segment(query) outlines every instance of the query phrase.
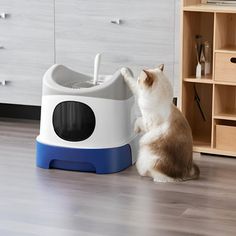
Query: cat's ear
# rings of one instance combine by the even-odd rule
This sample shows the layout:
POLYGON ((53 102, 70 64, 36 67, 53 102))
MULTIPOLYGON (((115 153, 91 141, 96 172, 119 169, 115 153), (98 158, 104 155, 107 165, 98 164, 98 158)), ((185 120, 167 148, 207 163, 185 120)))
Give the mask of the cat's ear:
POLYGON ((164 64, 161 64, 161 65, 157 67, 162 71, 164 71, 164 64))
POLYGON ((154 81, 154 78, 152 73, 147 70, 144 69, 143 71, 146 75, 147 76, 145 80, 144 81, 145 84, 149 87, 151 87, 154 81))

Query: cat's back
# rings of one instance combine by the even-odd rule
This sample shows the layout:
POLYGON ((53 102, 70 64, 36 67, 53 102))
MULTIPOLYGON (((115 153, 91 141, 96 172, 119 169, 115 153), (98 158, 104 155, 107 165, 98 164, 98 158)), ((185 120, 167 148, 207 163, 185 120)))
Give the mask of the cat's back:
POLYGON ((171 110, 170 116, 169 119, 170 129, 171 133, 174 133, 171 135, 175 135, 175 137, 181 136, 185 136, 190 139, 192 140, 192 134, 191 129, 188 123, 188 122, 180 110, 174 105, 172 105, 171 110))
POLYGON ((175 152, 175 150, 177 154, 180 148, 181 150, 189 152, 188 153, 188 154, 192 152, 192 134, 191 129, 187 121, 181 112, 176 106, 172 105, 171 107, 171 111, 169 117, 163 124, 152 130, 141 139, 147 141, 142 143, 148 143, 152 149, 155 149, 160 150, 164 148, 165 149, 171 150, 171 152, 175 152), (148 138, 151 137, 153 138, 148 138))
POLYGON ((192 167, 192 136, 190 127, 187 121, 183 115, 178 108, 173 105, 171 108, 171 112, 168 119, 164 124, 167 127, 164 132, 161 132, 161 135, 157 136, 155 140, 151 140, 148 146, 151 152, 156 158, 156 163, 154 169, 159 172, 164 173, 168 176, 174 178, 183 178, 187 176, 192 167))

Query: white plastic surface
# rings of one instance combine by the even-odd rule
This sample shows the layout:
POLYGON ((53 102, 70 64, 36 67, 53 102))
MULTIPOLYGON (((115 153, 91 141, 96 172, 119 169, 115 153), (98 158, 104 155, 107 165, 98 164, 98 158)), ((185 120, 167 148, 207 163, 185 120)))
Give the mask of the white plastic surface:
POLYGON ((40 134, 37 139, 41 142, 47 144, 66 147, 81 148, 103 148, 118 147, 130 143, 136 136, 133 130, 134 124, 136 117, 136 109, 134 101, 134 97, 122 101, 120 100, 114 100, 98 98, 77 96, 71 96, 63 95, 65 96, 55 95, 50 95, 46 96, 43 96, 42 101, 41 119, 40 130, 40 134), (92 135, 86 140, 79 142, 72 142, 66 141, 57 136, 54 130, 52 121, 53 113, 56 106, 63 101, 76 101, 84 103, 91 107, 95 115, 96 119, 96 126, 94 131, 92 135))

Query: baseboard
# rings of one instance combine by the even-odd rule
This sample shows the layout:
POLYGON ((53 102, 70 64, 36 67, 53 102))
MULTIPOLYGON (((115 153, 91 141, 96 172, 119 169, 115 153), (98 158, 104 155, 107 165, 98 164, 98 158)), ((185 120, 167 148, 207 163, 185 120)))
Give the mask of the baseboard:
POLYGON ((18 105, 14 104, 6 104, 0 103, 0 117, 11 118, 21 119, 40 120, 41 107, 39 106, 18 105))

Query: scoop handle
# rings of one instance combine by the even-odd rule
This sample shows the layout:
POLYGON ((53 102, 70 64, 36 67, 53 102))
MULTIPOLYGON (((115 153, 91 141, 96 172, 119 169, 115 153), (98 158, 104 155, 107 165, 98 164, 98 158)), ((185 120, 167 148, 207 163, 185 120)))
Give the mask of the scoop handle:
POLYGON ((94 63, 94 72, 93 85, 96 85, 98 81, 99 71, 101 59, 101 54, 99 53, 95 56, 94 63))

